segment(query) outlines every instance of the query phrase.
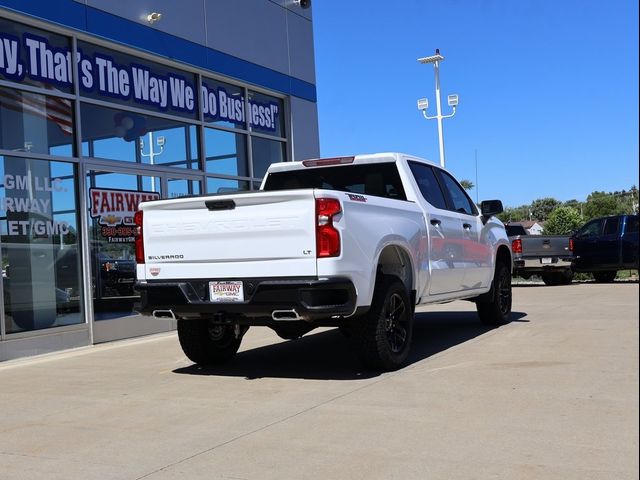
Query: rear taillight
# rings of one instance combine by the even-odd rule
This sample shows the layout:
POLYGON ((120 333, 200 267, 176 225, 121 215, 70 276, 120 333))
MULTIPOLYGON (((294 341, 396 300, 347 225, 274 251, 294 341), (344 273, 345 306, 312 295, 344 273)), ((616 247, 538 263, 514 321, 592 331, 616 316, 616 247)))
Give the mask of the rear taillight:
POLYGON ((522 243, 521 239, 516 239, 512 241, 512 252, 521 254, 522 252, 522 243))
POLYGON ((135 256, 137 264, 144 264, 145 260, 143 238, 143 212, 140 210, 135 212, 134 217, 134 224, 136 225, 135 234, 135 256))
POLYGON ((573 252, 574 250, 574 240, 575 239, 571 238, 569 240, 569 251, 573 252))
POLYGON ((340 255, 340 234, 333 224, 334 216, 342 212, 340 203, 337 199, 329 198, 316 198, 316 242, 317 258, 335 257, 340 255))

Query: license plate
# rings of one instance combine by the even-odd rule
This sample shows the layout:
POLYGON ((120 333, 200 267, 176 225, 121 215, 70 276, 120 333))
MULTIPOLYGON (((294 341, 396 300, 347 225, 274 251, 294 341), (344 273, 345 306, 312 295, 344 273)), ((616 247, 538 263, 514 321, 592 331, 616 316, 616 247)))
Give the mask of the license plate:
POLYGON ((545 258, 541 258, 541 263, 544 264, 551 264, 552 262, 552 258, 548 257, 543 257, 545 258))
POLYGON ((220 303, 228 303, 243 302, 244 300, 243 281, 214 281, 209 282, 210 298, 211 302, 220 303))

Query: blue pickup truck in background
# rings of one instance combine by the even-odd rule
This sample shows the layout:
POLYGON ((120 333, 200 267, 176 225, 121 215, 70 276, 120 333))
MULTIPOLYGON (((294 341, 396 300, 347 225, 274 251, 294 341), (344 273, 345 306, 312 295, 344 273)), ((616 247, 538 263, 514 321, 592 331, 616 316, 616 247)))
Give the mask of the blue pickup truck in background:
POLYGON ((591 273, 597 282, 610 282, 614 280, 618 270, 639 269, 638 215, 620 215, 592 219, 577 231, 570 239, 570 248, 574 253, 573 272, 591 273))

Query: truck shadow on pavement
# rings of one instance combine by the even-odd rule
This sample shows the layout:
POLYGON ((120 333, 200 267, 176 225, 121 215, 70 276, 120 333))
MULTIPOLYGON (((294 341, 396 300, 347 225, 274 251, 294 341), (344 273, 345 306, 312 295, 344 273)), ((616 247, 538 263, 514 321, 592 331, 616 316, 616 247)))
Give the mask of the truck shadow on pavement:
MULTIPOLYGON (((239 352, 231 362, 216 366, 204 367, 193 365, 172 370, 178 374, 213 376, 242 377, 248 380, 264 378, 292 378, 322 380, 352 380, 374 378, 382 373, 363 369, 353 351, 349 342, 336 328, 331 330, 308 334, 296 340, 286 341, 239 352)), ((481 324, 476 312, 421 312, 416 314, 411 352, 404 368, 455 346, 471 340, 495 329, 481 324)), ((518 322, 527 322, 525 313, 513 311, 510 324, 499 328, 516 328, 518 322)))
POLYGON ((610 285, 630 285, 639 283, 638 279, 625 279, 623 280, 617 280, 612 282, 606 283, 599 283, 592 280, 574 281, 572 283, 565 285, 552 285, 550 286, 543 283, 513 283, 511 287, 518 288, 544 288, 548 289, 553 288, 576 288, 580 286, 589 285, 598 285, 603 286, 610 285))

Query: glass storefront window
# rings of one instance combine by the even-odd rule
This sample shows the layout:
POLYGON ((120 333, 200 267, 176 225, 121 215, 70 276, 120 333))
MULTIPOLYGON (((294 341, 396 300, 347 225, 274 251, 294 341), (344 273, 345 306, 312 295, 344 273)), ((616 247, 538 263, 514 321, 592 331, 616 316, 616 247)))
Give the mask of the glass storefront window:
POLYGON ((83 156, 104 158, 125 161, 192 169, 198 169, 198 154, 197 130, 195 126, 167 119, 83 103, 81 109, 82 142, 83 156))
POLYGON ((261 179, 270 163, 286 160, 285 100, 275 96, 248 90, 260 87, 222 82, 183 69, 187 67, 174 62, 153 61, 83 41, 72 33, 64 36, 0 18, 0 82, 0 252, 2 260, 0 323, 4 340, 50 334, 49 328, 78 325, 58 332, 61 336, 86 330, 87 316, 97 321, 92 330, 95 342, 146 331, 134 309, 140 297, 135 287, 135 265, 133 213, 142 201, 208 194, 220 194, 258 189, 261 179), (90 248, 85 252, 80 245, 82 215, 88 215, 88 229, 82 238, 90 248), (79 188, 85 189, 86 205, 78 205, 79 188), (84 312, 85 298, 92 300, 92 310, 84 312), (72 44, 78 44, 78 58, 72 58, 72 44))
POLYGON ((286 157, 285 152, 285 143, 280 141, 267 139, 259 137, 251 137, 252 147, 253 169, 253 177, 260 178, 264 176, 268 167, 272 163, 283 162, 286 157))
POLYGON ((76 200, 75 166, 69 163, 4 156, 0 156, 0 244, 2 255, 2 287, 4 299, 5 326, 7 333, 35 330, 58 326, 83 323, 84 319, 81 310, 81 273, 77 254, 78 248, 78 218, 76 200))
POLYGON ((198 115, 198 95, 194 74, 186 72, 112 50, 80 41, 78 47, 80 59, 78 64, 80 92, 82 96, 93 98, 188 118, 196 119, 198 115))
POLYGON ((256 92, 249 92, 249 121, 252 131, 254 131, 279 137, 284 137, 284 103, 282 99, 256 92))
POLYGON ((132 314, 137 293, 134 288, 136 271, 133 216, 140 202, 160 199, 161 183, 160 178, 131 174, 91 170, 87 176, 87 186, 88 208, 90 217, 89 228, 91 277, 94 312, 95 320, 106 320, 132 314))
POLYGON ((175 178, 169 178, 167 181, 167 193, 168 198, 174 198, 198 195, 201 193, 200 182, 201 181, 175 178))
POLYGON ((246 128, 244 88, 224 83, 209 79, 203 78, 201 95, 204 118, 205 122, 221 126, 244 129, 246 128))
POLYGON ((5 52, 12 52, 5 55, 0 70, 0 79, 49 89, 53 92, 60 91, 71 93, 72 87, 71 43, 67 37, 24 25, 10 20, 0 19, 0 41, 5 52))
POLYGON ((72 156, 73 134, 73 125, 72 102, 66 99, 0 87, 0 149, 64 156, 72 156))
POLYGON ((246 144, 246 135, 229 132, 215 129, 205 128, 205 149, 206 153, 205 166, 205 172, 234 176, 248 176, 248 170, 246 144))
POLYGON ((245 181, 237 180, 208 177, 207 180, 207 191, 209 194, 224 193, 230 193, 240 191, 244 191, 249 189, 249 182, 245 181))

